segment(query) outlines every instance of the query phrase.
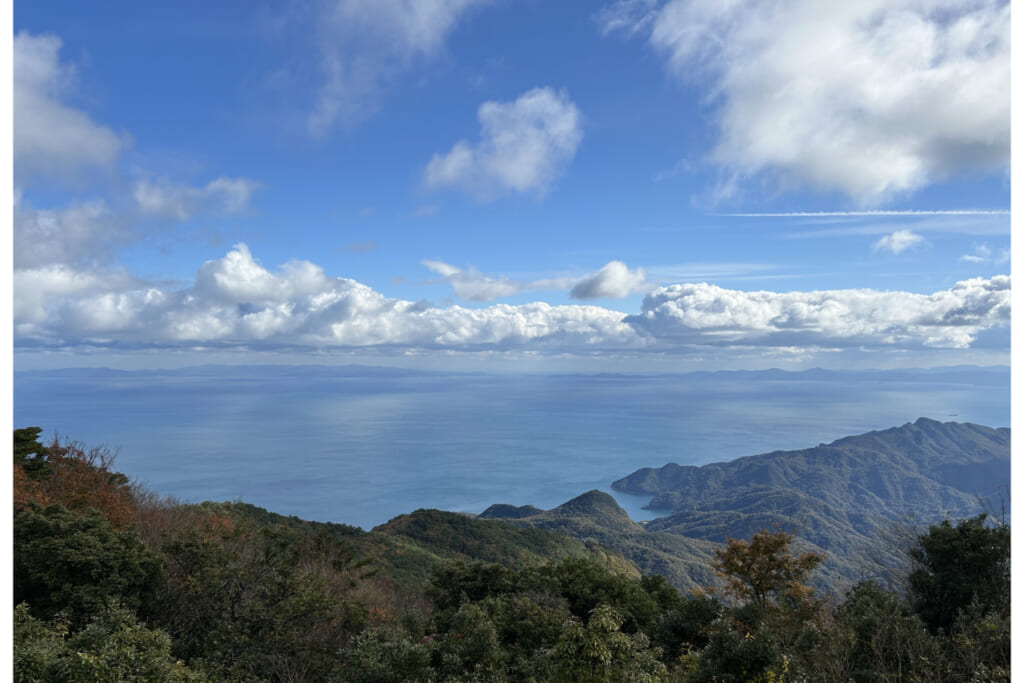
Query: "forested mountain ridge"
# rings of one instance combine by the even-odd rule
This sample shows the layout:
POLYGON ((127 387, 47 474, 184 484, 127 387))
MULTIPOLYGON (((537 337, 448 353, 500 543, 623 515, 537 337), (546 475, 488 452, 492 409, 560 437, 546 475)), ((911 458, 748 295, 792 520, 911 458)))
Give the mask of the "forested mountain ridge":
POLYGON ((1010 468, 1010 429, 923 419, 902 426, 841 438, 831 443, 794 451, 779 451, 700 466, 668 465, 642 469, 611 484, 616 491, 653 496, 649 507, 672 512, 645 524, 648 531, 663 531, 719 543, 731 538, 744 538, 764 528, 783 528, 829 557, 824 569, 855 580, 864 569, 858 558, 874 551, 892 523, 928 523, 978 514, 985 505, 996 508, 1009 498, 1010 468))
MULTIPOLYGON (((962 495, 994 495, 996 486, 1008 484, 1010 428, 997 429, 968 423, 942 422, 920 417, 916 422, 897 427, 839 439, 830 444, 793 451, 778 451, 699 466, 687 466, 671 463, 659 468, 644 468, 612 483, 612 489, 638 495, 654 495, 649 508, 675 510, 698 501, 717 498, 725 491, 749 484, 772 486, 801 485, 811 491, 814 476, 823 475, 852 480, 868 492, 881 497, 902 499, 901 491, 882 476, 869 476, 868 467, 884 467, 892 473, 927 478, 954 490, 946 493, 960 500, 962 495), (966 481, 962 476, 967 472, 971 474, 966 481)), ((914 503, 913 487, 909 487, 909 503, 914 503)))

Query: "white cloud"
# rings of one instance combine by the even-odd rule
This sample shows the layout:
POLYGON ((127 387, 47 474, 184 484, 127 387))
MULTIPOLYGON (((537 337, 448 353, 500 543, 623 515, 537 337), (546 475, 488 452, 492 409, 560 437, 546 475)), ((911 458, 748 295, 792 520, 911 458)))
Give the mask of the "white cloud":
POLYGON ((531 280, 518 280, 505 276, 496 277, 487 275, 474 268, 464 270, 442 261, 424 260, 421 264, 441 276, 441 281, 451 285, 456 296, 470 301, 488 301, 529 291, 543 291, 570 290, 570 297, 578 299, 623 298, 637 292, 649 291, 654 286, 647 282, 643 268, 632 271, 620 261, 609 262, 597 272, 580 277, 564 276, 531 280))
POLYGON ((352 126, 373 111, 387 82, 419 60, 429 60, 440 52, 447 37, 458 23, 472 8, 486 4, 488 0, 333 0, 325 4, 317 22, 320 38, 321 61, 325 79, 319 90, 315 107, 307 119, 308 132, 315 137, 324 137, 339 121, 352 126))
POLYGON ((607 264, 596 273, 577 282, 571 289, 570 296, 577 299, 616 298, 624 298, 634 293, 645 291, 651 289, 642 268, 632 271, 623 263, 619 261, 612 261, 607 264))
POLYGON ((924 237, 909 230, 898 230, 881 238, 872 245, 873 251, 888 251, 897 255, 924 242, 924 237))
POLYGON ((998 264, 1004 264, 1010 261, 1011 251, 1008 247, 1003 248, 995 255, 992 249, 987 243, 974 244, 972 253, 961 255, 960 260, 972 263, 981 263, 990 262, 998 264))
POLYGON ((129 143, 129 139, 92 120, 88 114, 67 104, 64 99, 71 93, 75 78, 74 68, 59 61, 59 53, 63 42, 54 35, 35 35, 22 31, 13 37, 13 154, 16 175, 23 178, 38 173, 53 176, 66 176, 85 167, 110 165, 129 143))
POLYGON ((240 212, 247 207, 252 195, 260 186, 258 182, 244 178, 229 178, 221 176, 215 179, 203 187, 192 187, 163 180, 155 183, 145 180, 137 182, 134 189, 134 197, 140 210, 144 213, 169 217, 184 221, 199 213, 223 214, 240 212))
POLYGON ((582 139, 582 115, 565 93, 548 88, 535 88, 523 94, 512 102, 487 101, 477 110, 481 129, 479 142, 475 145, 465 140, 458 141, 447 154, 434 156, 425 169, 424 180, 428 188, 456 187, 485 202, 507 193, 531 193, 543 195, 573 158, 582 139))
POLYGON ((682 173, 687 173, 692 172, 695 168, 694 164, 688 159, 684 158, 679 160, 669 168, 657 172, 652 175, 652 182, 659 183, 670 178, 674 177, 682 173))
POLYGON ((709 81, 720 134, 709 160, 724 167, 732 178, 768 173, 782 189, 804 186, 843 193, 863 204, 877 204, 897 194, 910 192, 960 172, 1007 172, 1010 155, 1010 2, 995 0, 943 0, 929 4, 914 0, 858 0, 824 4, 817 0, 770 3, 756 1, 669 0, 652 20, 641 12, 630 25, 622 13, 610 13, 604 29, 630 32, 639 26, 676 76, 683 79, 709 81))
POLYGON ((658 0, 619 0, 598 11, 594 17, 600 28, 603 36, 615 32, 623 32, 630 36, 648 29, 657 18, 658 0))
POLYGON ((512 351, 579 355, 628 352, 680 353, 713 347, 817 350, 839 348, 886 348, 898 351, 932 348, 968 349, 983 331, 1007 327, 1010 317, 1010 277, 968 280, 931 295, 863 290, 776 293, 728 290, 702 283, 660 287, 645 298, 641 314, 630 316, 597 306, 536 303, 467 309, 457 306, 438 308, 425 303, 390 298, 355 280, 327 276, 319 266, 306 261, 289 262, 274 272, 264 268, 242 243, 221 258, 203 264, 191 288, 172 290, 149 286, 119 272, 88 272, 60 264, 15 271, 15 341, 20 346, 78 347, 85 344, 143 348, 209 347, 281 349, 379 348, 399 350, 512 351))
POLYGON ((223 258, 206 262, 198 271, 194 293, 206 300, 231 304, 252 303, 281 303, 297 298, 312 296, 329 289, 329 280, 319 267, 307 261, 292 261, 285 264, 279 275, 272 274, 256 261, 245 244, 239 244, 223 258))
POLYGON ((988 280, 979 278, 959 282, 951 289, 928 295, 905 292, 886 292, 871 290, 842 290, 780 293, 765 291, 749 292, 725 289, 707 284, 684 284, 660 288, 645 298, 642 313, 625 319, 663 343, 690 344, 818 347, 967 348, 983 330, 1009 325, 1011 297, 1009 276, 996 276, 988 280))
POLYGON ((527 291, 548 291, 570 289, 577 280, 569 277, 559 277, 522 281, 504 276, 495 277, 484 274, 474 268, 464 270, 445 262, 433 260, 423 260, 422 265, 441 276, 441 282, 450 283, 456 296, 470 301, 489 301, 527 291))
POLYGON ((74 205, 62 210, 36 210, 16 196, 13 220, 13 261, 15 269, 38 267, 53 264, 74 264, 110 261, 116 248, 133 241, 136 237, 121 218, 115 215, 104 202, 98 200, 74 205))
POLYGON ((990 261, 992 256, 991 248, 986 244, 982 243, 974 247, 973 253, 961 256, 961 260, 975 263, 990 261))
POLYGON ((896 221, 881 219, 873 220, 868 217, 866 221, 855 217, 848 220, 841 218, 836 220, 826 219, 802 222, 803 225, 826 225, 839 227, 818 227, 785 233, 782 237, 793 239, 808 239, 858 235, 880 235, 891 234, 898 230, 909 230, 917 234, 928 233, 940 233, 982 236, 997 235, 1009 237, 1011 230, 1010 215, 952 216, 938 215, 940 216, 924 216, 910 220, 896 221))
POLYGON ((88 271, 64 264, 48 264, 14 271, 12 280, 13 292, 13 317, 15 325, 15 335, 24 339, 48 338, 55 334, 55 329, 66 327, 62 317, 76 311, 73 302, 94 297, 102 297, 112 293, 131 291, 139 285, 135 280, 123 272, 111 271, 88 271))
POLYGON ((664 282, 684 282, 691 281, 740 279, 756 277, 760 279, 770 278, 793 277, 787 273, 766 274, 779 269, 779 265, 768 263, 721 262, 691 262, 671 265, 655 266, 648 269, 648 276, 655 281, 664 282))
POLYGON ((456 296, 473 301, 489 301, 499 298, 513 295, 524 290, 525 285, 507 277, 493 277, 485 275, 474 269, 466 271, 441 261, 431 260, 425 260, 421 263, 432 271, 442 276, 442 281, 451 284, 456 296))
POLYGON ((197 343, 235 345, 296 346, 305 348, 391 346, 432 349, 515 348, 592 349, 641 347, 645 342, 622 318, 623 314, 592 306, 552 306, 543 302, 517 306, 497 305, 475 311, 455 306, 438 310, 426 304, 389 298, 352 279, 327 277, 318 266, 305 261, 291 262, 274 274, 261 266, 244 245, 238 245, 223 258, 205 263, 199 271, 194 287, 180 291, 167 291, 123 283, 119 289, 80 273, 60 268, 17 273, 15 284, 16 298, 22 300, 23 289, 35 297, 31 305, 15 309, 15 324, 19 342, 64 345, 87 343, 131 344, 158 347, 197 343))

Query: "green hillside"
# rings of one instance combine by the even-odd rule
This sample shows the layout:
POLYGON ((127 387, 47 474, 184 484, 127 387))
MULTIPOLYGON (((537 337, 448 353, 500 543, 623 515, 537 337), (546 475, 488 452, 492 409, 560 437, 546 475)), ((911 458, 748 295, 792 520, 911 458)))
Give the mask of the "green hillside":
POLYGON ((303 520, 297 517, 280 515, 246 503, 207 503, 194 506, 204 512, 251 522, 263 527, 286 528, 301 536, 323 535, 344 543, 361 557, 368 559, 378 573, 402 586, 421 589, 439 564, 450 561, 479 561, 498 564, 511 569, 520 569, 566 559, 588 559, 626 576, 640 576, 640 571, 634 563, 594 541, 585 542, 547 529, 513 527, 496 520, 478 519, 471 515, 437 510, 419 510, 399 516, 369 532, 348 525, 303 520))
POLYGON ((997 509, 1008 496, 1010 477, 1010 430, 922 418, 900 427, 842 438, 830 444, 794 451, 779 451, 701 466, 668 465, 642 469, 612 484, 614 489, 628 493, 653 496, 649 508, 670 511, 666 516, 648 522, 645 529, 720 543, 730 538, 745 538, 762 529, 778 528, 794 534, 808 549, 823 553, 828 559, 821 571, 834 578, 859 579, 869 569, 864 558, 890 553, 888 532, 894 525, 932 522, 978 514, 986 504, 997 509))
POLYGON ((697 539, 684 538, 676 534, 649 531, 629 518, 610 495, 594 490, 583 494, 553 509, 525 514, 524 509, 505 505, 494 505, 479 516, 486 519, 500 519, 511 525, 532 527, 548 530, 592 544, 603 546, 629 559, 645 574, 660 574, 680 590, 687 591, 713 584, 714 576, 709 564, 713 556, 713 544, 697 539))

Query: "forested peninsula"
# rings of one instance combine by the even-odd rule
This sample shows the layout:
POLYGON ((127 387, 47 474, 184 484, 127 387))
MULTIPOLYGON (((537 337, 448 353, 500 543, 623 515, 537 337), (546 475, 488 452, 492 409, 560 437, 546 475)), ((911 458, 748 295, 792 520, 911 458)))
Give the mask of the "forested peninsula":
POLYGON ((641 470, 614 483, 617 490, 648 495, 665 516, 643 524, 633 522, 608 494, 591 491, 550 510, 495 504, 478 516, 419 509, 371 530, 280 515, 242 502, 183 504, 152 492, 117 471, 111 451, 64 440, 43 441, 38 426, 14 430, 14 673, 17 681, 725 681, 1003 681, 1010 675, 1010 531, 1008 522, 1010 430, 921 419, 913 423, 796 451, 770 453, 699 467, 673 465, 641 470))

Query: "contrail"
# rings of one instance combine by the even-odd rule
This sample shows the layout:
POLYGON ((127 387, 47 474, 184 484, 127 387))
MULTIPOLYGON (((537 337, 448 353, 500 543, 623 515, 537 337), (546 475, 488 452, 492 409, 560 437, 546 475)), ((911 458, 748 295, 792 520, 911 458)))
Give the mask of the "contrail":
POLYGON ((734 213, 712 214, 717 216, 734 217, 861 217, 884 216, 922 216, 945 215, 1010 215, 1011 211, 1002 209, 967 209, 963 210, 888 210, 864 211, 804 212, 769 213, 734 213))

